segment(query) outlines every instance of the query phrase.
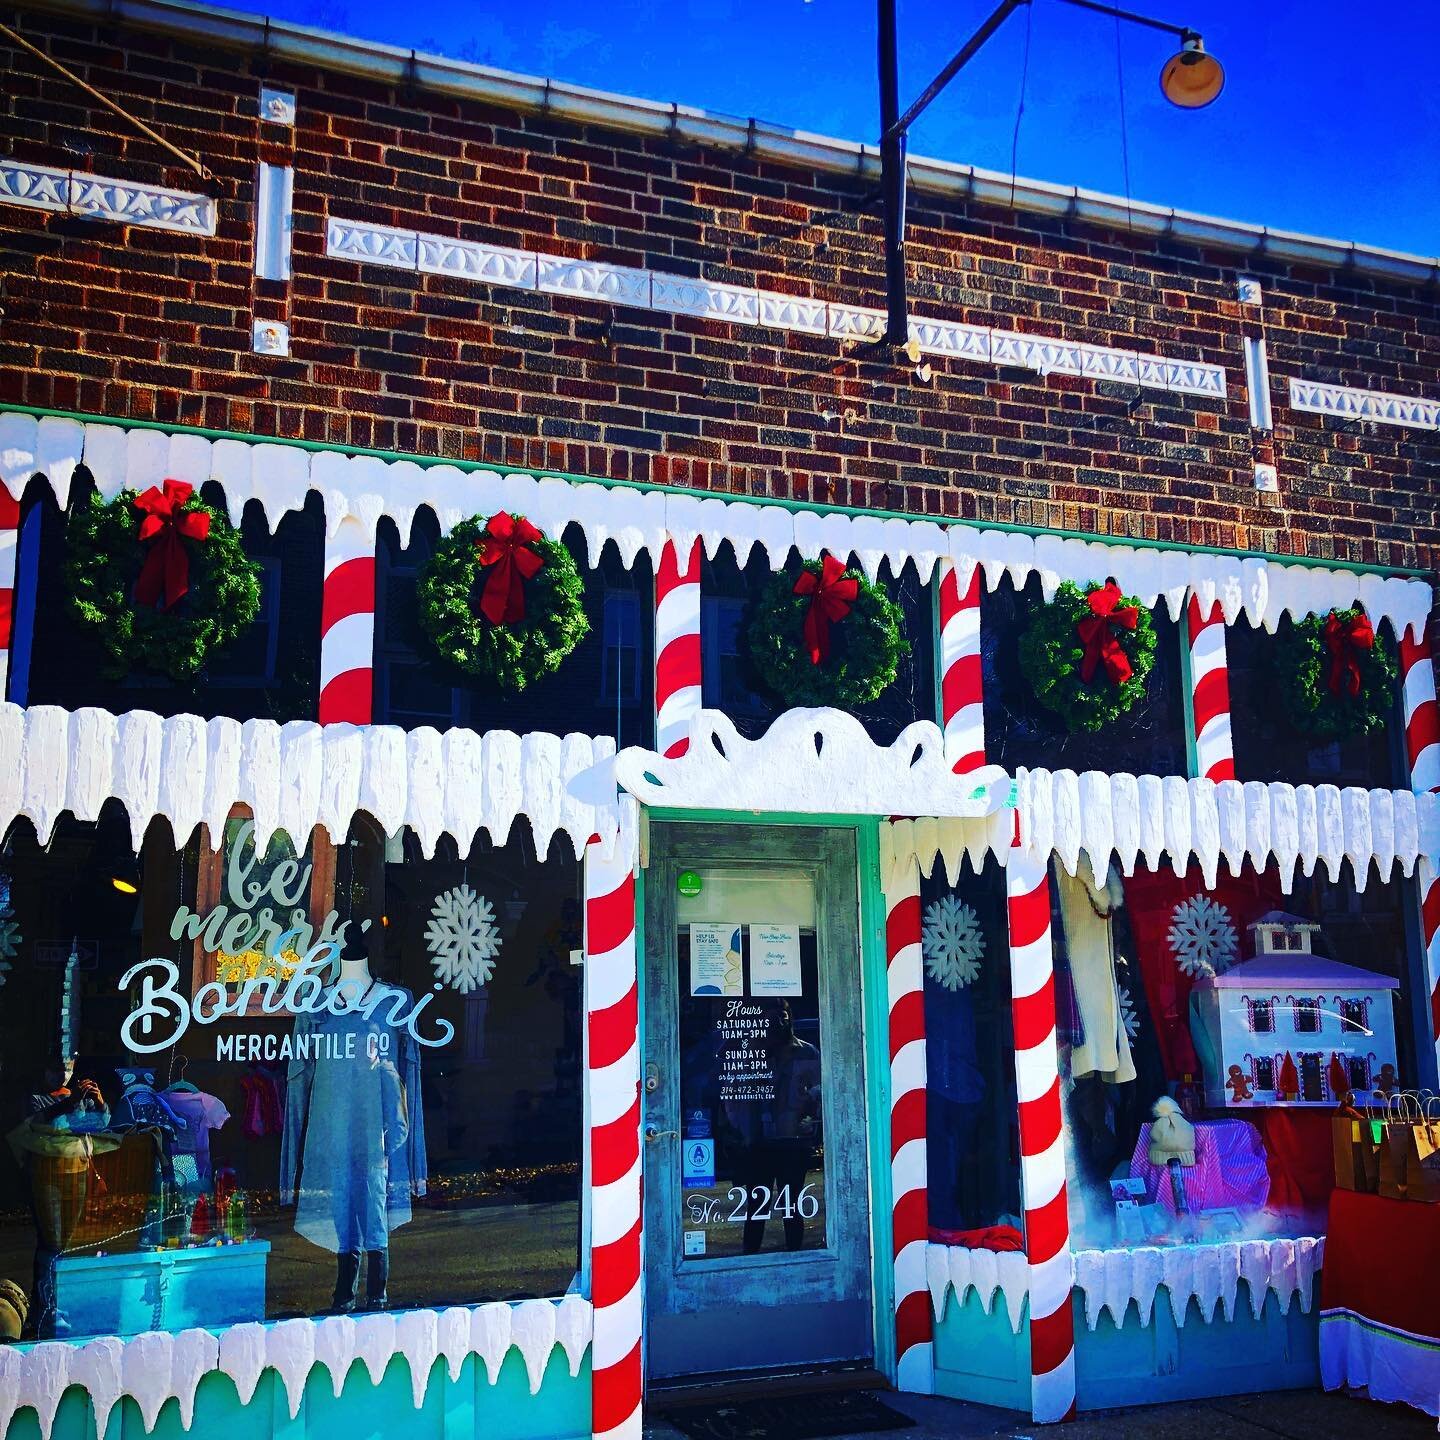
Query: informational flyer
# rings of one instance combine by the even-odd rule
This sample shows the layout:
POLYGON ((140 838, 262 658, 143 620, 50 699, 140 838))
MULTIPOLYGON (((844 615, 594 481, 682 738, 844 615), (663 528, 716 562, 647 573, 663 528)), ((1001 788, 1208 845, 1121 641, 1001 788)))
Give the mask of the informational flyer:
POLYGON ((738 997, 743 995, 741 925, 725 922, 692 922, 690 926, 690 971, 692 996, 738 997))
POLYGON ((754 996, 799 996, 803 994, 799 925, 752 923, 750 927, 750 960, 751 980, 750 993, 754 996))

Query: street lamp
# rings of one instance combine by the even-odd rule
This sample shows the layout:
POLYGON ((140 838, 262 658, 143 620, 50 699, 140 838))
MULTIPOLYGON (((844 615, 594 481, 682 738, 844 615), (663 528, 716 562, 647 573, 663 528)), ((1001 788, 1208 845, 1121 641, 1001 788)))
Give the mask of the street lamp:
MULTIPOLYGON (((881 132, 880 148, 887 298, 887 328, 883 343, 903 347, 908 339, 908 311, 906 291, 904 237, 906 188, 905 148, 909 129, 934 99, 987 42, 1013 11, 1032 0, 1003 0, 902 115, 899 110, 898 73, 897 0, 878 0, 878 47, 881 132)), ((1202 36, 1196 31, 1091 0, 1063 0, 1071 5, 1178 36, 1182 48, 1165 63, 1160 74, 1160 88, 1166 99, 1181 109, 1199 109, 1215 101, 1224 87, 1224 72, 1218 61, 1204 49, 1202 36)))

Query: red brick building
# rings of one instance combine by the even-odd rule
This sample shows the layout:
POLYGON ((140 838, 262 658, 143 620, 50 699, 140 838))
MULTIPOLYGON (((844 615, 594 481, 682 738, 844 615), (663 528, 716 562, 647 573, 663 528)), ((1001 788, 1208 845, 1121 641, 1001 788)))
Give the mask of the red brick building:
MULTIPOLYGON (((290 1397, 264 1425, 328 1436, 368 1406, 398 1426, 420 1405, 444 1434, 638 1434, 641 1376, 863 1363, 893 1382, 1062 1418, 1072 1406, 1364 1378, 1310 1311, 1331 1186, 1328 1114, 1345 1092, 1434 1085, 1440 1018, 1440 739, 1427 628, 1440 549, 1440 262, 912 158, 908 283, 915 355, 886 349, 875 148, 504 73, 174 0, 61 0, 7 12, 0 190, 0 585, 6 600, 6 850, 21 1003, 60 1022, 63 1081, 93 1068, 111 1120, 146 1063, 193 1080, 245 1129, 218 1124, 206 1215, 229 1168, 252 1207, 224 1242, 118 1250, 84 1193, 65 1234, 10 1227, 0 1277, 34 1261, 30 1327, 45 1365, 72 1366, 64 1340, 164 1331, 156 1380, 112 1385, 140 1405, 209 1403, 222 1430, 250 1403, 262 1372, 290 1397), (280 1034, 244 986, 279 974, 274 943, 210 945, 169 912, 223 902, 227 875, 299 875, 306 923, 376 919, 364 965, 443 1008, 464 1062, 406 1050, 407 1180, 388 1141, 389 1199, 358 1238, 304 1208, 322 1082, 259 1078, 280 1034), (225 653, 181 676, 123 663, 99 613, 77 611, 74 514, 175 478, 232 523, 257 578, 256 614, 225 653), (583 574, 590 631, 561 670, 516 693, 474 682, 427 649, 426 581, 458 524, 525 512, 583 574), (825 555, 889 593, 904 651, 881 695, 819 705, 757 682, 753 614, 825 555), (1038 702, 1024 638, 1064 581, 1095 590, 1112 577, 1156 639, 1142 701, 1095 731, 1038 702), (754 1119, 727 1078, 691 1108, 698 1005, 749 1000, 804 1103, 754 1119), (1324 1041, 1209 1055, 1188 1000, 1233 965, 1269 963, 1247 925, 1290 910, 1299 970, 1244 998, 1249 1034, 1274 1034, 1272 1004, 1324 1041), (191 1038, 149 1048, 113 1039, 137 970, 193 940, 191 1038), (1321 707, 1383 652, 1391 668, 1369 727, 1303 732, 1288 716, 1302 646, 1321 707), (79 876, 139 866, 143 905, 69 939, 79 876), (1186 1198, 1153 1157, 1150 1108, 1172 1094, 1202 1131, 1186 1198), (96 1298, 150 1285, 163 1256, 176 1308, 140 1324, 96 1298), (340 1257, 332 1307, 305 1286, 307 1243, 340 1257), (194 1050, 197 1029, 235 1013, 252 1027, 225 1040, 226 1067, 194 1050), (452 1211, 511 1227, 485 1251, 443 1227, 452 1211), (1166 1308, 1132 1256, 1135 1243, 1169 1247, 1166 1308), (705 1255, 733 1278, 729 1337, 708 1331, 719 1305, 705 1255), (348 1317, 361 1291, 384 1303, 387 1279, 399 1316, 348 1317), (531 979, 510 994, 495 959, 520 950, 531 979), (304 1388, 312 1363, 330 1367, 336 1407, 304 1388), (751 871, 759 857, 800 890, 766 890, 751 871), (802 1272, 745 1269, 779 1246, 802 1272), (448 936, 461 921, 482 938, 461 962, 448 936), (1196 1071, 1235 1099, 1204 1111, 1196 1071), (415 1388, 381 1383, 403 1353, 415 1388)), ((12 1392, 69 1438, 53 1368, 15 1358, 12 1392)), ((0 1209, 40 1212, 41 1159, 28 1159, 0 1209)), ((719 1076, 751 1062, 718 1018, 719 1076)), ((38 1040, 23 1085, 49 1094, 38 1040)), ((1391 1314, 1364 1333, 1430 1334, 1391 1314)), ((287 989, 296 1037, 313 1013, 287 989)))

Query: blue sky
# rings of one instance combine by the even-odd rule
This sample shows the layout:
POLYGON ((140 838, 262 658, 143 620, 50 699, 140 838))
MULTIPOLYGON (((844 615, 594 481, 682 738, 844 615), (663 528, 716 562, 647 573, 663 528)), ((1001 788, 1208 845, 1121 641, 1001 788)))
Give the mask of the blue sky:
MULTIPOLYGON (((916 126, 911 151, 1009 172, 1028 30, 1029 62, 1015 168, 1023 175, 1124 194, 1125 180, 1119 98, 1123 74, 1131 195, 1140 200, 1434 256, 1440 249, 1440 87, 1434 83, 1434 58, 1440 45, 1440 6, 1429 0, 1143 0, 1126 6, 1197 29, 1227 69, 1227 90, 1209 110, 1185 113, 1167 106, 1158 93, 1157 72, 1175 44, 1160 32, 1114 22, 1051 0, 1037 0, 1015 15, 916 126)), ((874 140, 878 128, 873 0, 544 0, 541 5, 510 0, 431 0, 413 10, 376 0, 240 0, 240 8, 617 92, 695 105, 851 139, 874 140)), ((902 103, 908 103, 990 10, 990 0, 900 0, 902 103)))

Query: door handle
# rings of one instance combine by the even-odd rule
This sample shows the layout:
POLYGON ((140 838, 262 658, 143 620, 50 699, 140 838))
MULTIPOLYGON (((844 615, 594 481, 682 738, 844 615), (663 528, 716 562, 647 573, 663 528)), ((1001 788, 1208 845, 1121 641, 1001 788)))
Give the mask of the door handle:
POLYGON ((653 1123, 644 1127, 644 1138, 648 1144, 666 1138, 679 1138, 679 1132, 674 1130, 659 1130, 653 1123))

